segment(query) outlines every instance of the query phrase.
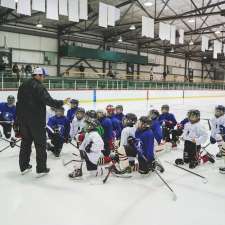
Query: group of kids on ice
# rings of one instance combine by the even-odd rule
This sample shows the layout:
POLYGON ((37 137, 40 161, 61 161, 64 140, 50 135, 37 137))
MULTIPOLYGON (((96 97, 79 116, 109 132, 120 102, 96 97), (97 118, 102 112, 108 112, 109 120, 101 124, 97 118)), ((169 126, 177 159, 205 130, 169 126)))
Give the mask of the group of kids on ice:
MULTIPOLYGON (((57 109, 53 108, 49 108, 46 118, 46 128, 47 134, 50 140, 47 144, 47 150, 51 151, 55 157, 60 157, 64 143, 70 143, 75 142, 78 149, 81 165, 85 160, 88 173, 95 175, 99 166, 108 165, 115 174, 130 173, 137 171, 141 174, 146 174, 155 170, 164 171, 163 166, 156 160, 155 153, 163 148, 168 148, 175 149, 180 141, 184 140, 183 158, 179 158, 175 160, 175 164, 180 165, 188 164, 189 168, 192 169, 201 164, 206 162, 215 163, 214 157, 202 148, 208 139, 208 131, 200 124, 200 111, 195 109, 188 111, 186 118, 179 123, 176 120, 175 116, 171 113, 168 105, 162 105, 161 112, 152 108, 147 116, 142 116, 138 119, 136 115, 132 113, 123 114, 123 106, 118 104, 115 108, 113 105, 108 105, 105 110, 86 110, 79 106, 79 101, 73 98, 70 102, 71 108, 68 110, 66 115, 63 107, 57 109)), ((218 144, 218 154, 215 156, 219 158, 225 157, 225 107, 219 104, 215 109, 214 117, 210 121, 211 127, 210 144, 218 144)), ((7 102, 0 103, 0 125, 2 126, 4 135, 8 140, 11 136, 11 132, 16 115, 15 98, 11 95, 7 97, 7 102)), ((82 166, 78 165, 68 176, 72 178, 82 177, 82 166)), ((221 173, 225 173, 225 167, 219 169, 221 173)))

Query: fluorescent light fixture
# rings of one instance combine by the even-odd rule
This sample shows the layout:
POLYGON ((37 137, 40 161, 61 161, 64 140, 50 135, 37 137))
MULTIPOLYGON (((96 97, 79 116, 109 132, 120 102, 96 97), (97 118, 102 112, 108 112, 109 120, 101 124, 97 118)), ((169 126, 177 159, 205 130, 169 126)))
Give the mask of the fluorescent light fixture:
POLYGON ((37 28, 43 28, 43 25, 40 20, 39 20, 36 25, 37 28))
POLYGON ((189 43, 189 45, 194 45, 194 43, 192 39, 189 43))
POLYGON ((131 25, 129 29, 131 30, 135 30, 136 29, 135 25, 131 25))
POLYGON ((122 36, 120 36, 118 40, 118 42, 123 42, 122 36))
POLYGON ((215 31, 215 34, 220 34, 221 32, 222 31, 219 30, 215 31))
POLYGON ((196 21, 192 18, 191 18, 187 21, 190 23, 194 23, 196 21))
POLYGON ((145 6, 149 6, 149 7, 153 5, 154 4, 150 1, 148 1, 144 3, 145 6))
POLYGON ((169 51, 172 53, 174 53, 174 48, 172 47, 173 48, 169 51))

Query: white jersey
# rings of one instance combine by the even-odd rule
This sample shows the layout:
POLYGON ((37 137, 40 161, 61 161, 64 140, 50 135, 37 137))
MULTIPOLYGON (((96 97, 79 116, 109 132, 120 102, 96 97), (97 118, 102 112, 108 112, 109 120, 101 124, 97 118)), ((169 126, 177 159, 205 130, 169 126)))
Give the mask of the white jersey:
POLYGON ((84 140, 81 145, 79 149, 83 151, 85 151, 85 149, 91 142, 92 144, 90 149, 90 153, 87 153, 87 155, 89 159, 92 163, 97 165, 99 158, 101 155, 102 150, 104 150, 104 143, 100 135, 95 131, 91 131, 93 132, 87 133, 86 132, 85 136, 84 140))
POLYGON ((71 138, 75 138, 78 133, 82 131, 82 130, 85 126, 85 124, 84 119, 80 120, 77 120, 77 119, 75 116, 71 124, 70 132, 70 136, 71 138))
POLYGON ((124 146, 127 145, 127 141, 129 136, 135 137, 135 133, 137 128, 135 127, 126 127, 122 130, 121 135, 120 146, 124 146))
POLYGON ((220 134, 220 125, 225 126, 225 115, 221 116, 218 118, 215 117, 210 120, 211 128, 211 136, 216 139, 217 139, 218 134, 220 134))
POLYGON ((183 139, 186 140, 192 141, 195 140, 196 144, 196 145, 200 145, 204 144, 207 140, 208 139, 208 135, 204 127, 199 122, 192 124, 189 122, 185 124, 183 132, 183 139))

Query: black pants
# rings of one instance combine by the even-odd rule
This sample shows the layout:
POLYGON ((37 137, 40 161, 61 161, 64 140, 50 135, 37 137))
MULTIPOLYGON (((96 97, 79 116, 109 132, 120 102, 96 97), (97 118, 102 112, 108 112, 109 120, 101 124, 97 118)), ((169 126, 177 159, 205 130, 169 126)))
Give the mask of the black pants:
POLYGON ((19 163, 21 171, 27 168, 28 165, 30 161, 30 157, 32 149, 31 148, 33 141, 35 146, 36 152, 36 161, 37 165, 36 166, 36 170, 37 172, 41 172, 46 169, 47 154, 46 151, 46 135, 45 124, 38 124, 38 122, 34 121, 24 121, 20 123, 20 129, 22 138, 20 151, 19 158, 19 163))
POLYGON ((3 128, 3 132, 5 137, 8 139, 12 136, 11 135, 12 125, 11 124, 3 123, 1 124, 0 124, 3 128))
POLYGON ((63 138, 58 134, 54 134, 49 136, 51 140, 51 142, 53 146, 52 152, 53 151, 56 153, 60 154, 63 146, 64 142, 63 138))
POLYGON ((96 164, 92 163, 88 157, 87 153, 84 151, 80 151, 80 153, 81 159, 85 160, 87 169, 89 171, 93 171, 97 170, 97 166, 98 167, 96 164))
POLYGON ((163 130, 163 139, 167 142, 171 142, 176 143, 178 140, 178 135, 176 131, 177 130, 172 129, 174 128, 163 127, 162 132, 163 130))
POLYGON ((196 144, 190 141, 186 140, 184 144, 184 149, 183 158, 185 163, 188 163, 192 161, 198 161, 199 159, 199 154, 201 147, 200 145, 196 145, 196 144))

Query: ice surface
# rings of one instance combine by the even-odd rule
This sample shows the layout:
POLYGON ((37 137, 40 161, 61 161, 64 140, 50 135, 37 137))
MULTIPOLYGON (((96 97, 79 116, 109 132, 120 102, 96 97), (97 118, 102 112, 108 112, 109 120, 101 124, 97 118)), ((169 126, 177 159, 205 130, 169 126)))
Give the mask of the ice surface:
MULTIPOLYGON (((111 176, 106 184, 102 184, 103 177, 88 179, 86 175, 81 181, 72 181, 67 178, 67 174, 72 170, 72 164, 66 168, 62 166, 62 159, 67 160, 71 160, 71 152, 77 151, 70 145, 65 145, 61 159, 55 159, 50 153, 48 159, 48 164, 51 169, 51 173, 47 176, 39 179, 35 178, 35 170, 34 168, 32 173, 22 176, 19 174, 18 157, 19 152, 17 148, 10 149, 0 154, 0 224, 5 225, 125 225, 225 225, 225 175, 219 174, 218 168, 224 164, 223 160, 217 160, 215 164, 206 164, 195 169, 195 171, 207 177, 209 181, 206 185, 201 179, 165 163, 165 160, 173 161, 177 157, 182 155, 182 144, 177 151, 164 152, 158 155, 161 161, 165 167, 166 171, 161 175, 176 192, 178 198, 177 201, 173 201, 171 192, 165 186, 155 174, 145 177, 137 175, 129 179, 118 178, 111 176)), ((154 107, 159 109, 161 105, 166 103, 171 106, 171 112, 175 113, 178 121, 184 118, 188 109, 197 108, 201 110, 202 118, 210 118, 213 114, 213 109, 216 104, 224 104, 224 98, 208 98, 206 99, 172 100, 160 100, 148 102, 122 102, 126 112, 133 112, 139 115, 145 115, 149 109, 154 107)), ((102 108, 106 106, 105 102, 94 106, 90 104, 82 105, 88 108, 102 108)), ((207 150, 213 153, 217 153, 217 146, 211 144, 207 150)), ((32 163, 35 168, 35 151, 32 152, 32 163)), ((1 140, 0 145, 3 147, 8 144, 1 140)), ((207 130, 207 124, 204 120, 203 122, 207 130)))

